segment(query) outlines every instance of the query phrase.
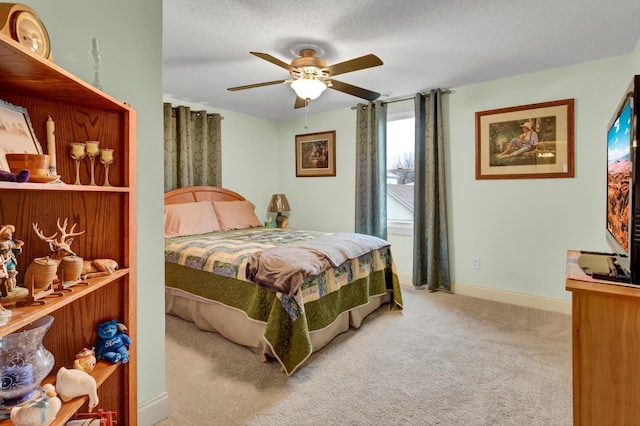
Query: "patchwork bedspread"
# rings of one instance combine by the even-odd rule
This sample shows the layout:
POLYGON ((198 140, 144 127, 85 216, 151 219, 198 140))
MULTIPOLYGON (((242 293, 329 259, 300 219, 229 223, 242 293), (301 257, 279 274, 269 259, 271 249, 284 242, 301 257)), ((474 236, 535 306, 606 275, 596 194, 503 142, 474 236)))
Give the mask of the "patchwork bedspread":
MULTIPOLYGON (((343 312, 368 301, 369 296, 392 292, 390 310, 402 310, 402 297, 390 249, 388 245, 372 251, 306 279, 296 294, 291 296, 283 293, 274 293, 278 306, 270 306, 266 312, 264 300, 256 300, 255 293, 248 297, 251 302, 237 302, 238 297, 235 293, 232 300, 218 300, 244 310, 249 317, 268 323, 265 338, 289 375, 308 357, 312 350, 308 334, 310 330, 319 329, 343 312), (310 303, 318 312, 312 312, 313 318, 321 318, 321 324, 309 324, 305 314, 305 307, 310 303), (316 307, 323 303, 321 299, 330 294, 336 295, 328 298, 326 313, 316 307)), ((178 265, 194 270, 212 273, 220 277, 227 286, 244 287, 243 283, 251 282, 247 276, 247 261, 252 253, 276 247, 313 240, 329 234, 319 232, 272 228, 251 228, 239 230, 165 239, 165 263, 178 265)), ((166 285, 183 289, 200 296, 216 300, 225 298, 224 294, 206 287, 216 284, 205 284, 201 280, 179 283, 168 275, 166 285)))

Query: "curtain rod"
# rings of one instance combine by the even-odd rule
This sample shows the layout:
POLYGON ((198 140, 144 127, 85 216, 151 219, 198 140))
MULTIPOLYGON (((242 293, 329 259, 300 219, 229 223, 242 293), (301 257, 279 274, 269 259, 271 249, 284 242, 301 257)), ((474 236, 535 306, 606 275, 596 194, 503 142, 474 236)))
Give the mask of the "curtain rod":
MULTIPOLYGON (((414 96, 389 100, 388 101, 384 101, 381 103, 386 104, 393 103, 402 101, 411 100, 415 98, 415 94, 414 96)), ((441 90, 440 94, 451 94, 456 93, 452 90, 448 89, 444 90, 441 90)), ((353 110, 357 108, 357 106, 352 106, 351 109, 353 110)), ((420 92, 421 94, 425 95, 424 93, 420 92)))

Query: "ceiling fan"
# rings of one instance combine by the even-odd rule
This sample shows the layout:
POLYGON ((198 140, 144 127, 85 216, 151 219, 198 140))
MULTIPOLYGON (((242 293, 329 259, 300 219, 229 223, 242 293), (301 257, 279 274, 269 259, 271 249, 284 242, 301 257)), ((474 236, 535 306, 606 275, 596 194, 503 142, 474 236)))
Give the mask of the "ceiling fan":
POLYGON ((303 49, 298 53, 301 55, 288 64, 266 53, 252 52, 249 53, 288 70, 292 78, 228 88, 229 92, 271 85, 290 83, 296 94, 295 108, 305 107, 309 101, 317 98, 325 89, 329 88, 364 99, 372 101, 380 97, 379 93, 365 89, 332 79, 337 75, 382 65, 383 63, 377 56, 370 54, 328 66, 322 58, 317 57, 315 49, 303 49))

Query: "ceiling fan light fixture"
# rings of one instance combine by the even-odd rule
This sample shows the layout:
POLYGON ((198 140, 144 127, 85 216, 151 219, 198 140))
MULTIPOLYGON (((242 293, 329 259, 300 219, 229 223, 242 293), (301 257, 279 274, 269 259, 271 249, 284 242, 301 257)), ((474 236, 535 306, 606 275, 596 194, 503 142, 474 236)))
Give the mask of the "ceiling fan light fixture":
POLYGON ((296 93, 297 96, 303 99, 307 99, 312 100, 318 98, 321 94, 327 87, 327 86, 324 82, 317 79, 313 76, 302 76, 302 77, 292 82, 291 86, 296 93))

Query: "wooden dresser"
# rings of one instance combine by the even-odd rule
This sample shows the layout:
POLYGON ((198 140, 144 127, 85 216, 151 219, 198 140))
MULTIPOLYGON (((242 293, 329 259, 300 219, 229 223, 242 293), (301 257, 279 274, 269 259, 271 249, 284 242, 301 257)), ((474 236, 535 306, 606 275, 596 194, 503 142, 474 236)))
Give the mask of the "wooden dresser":
POLYGON ((640 425, 640 289, 606 282, 585 281, 581 281, 578 274, 568 275, 566 282, 566 289, 572 292, 573 374, 573 416, 575 425, 640 425))
MULTIPOLYGON (((24 273, 32 259, 48 255, 48 245, 37 236, 32 227, 36 222, 47 236, 57 231, 56 221, 68 219, 69 225, 77 223, 76 231, 85 230, 84 234, 75 237, 71 248, 84 259, 114 259, 120 267, 113 275, 89 280, 89 285, 74 286, 61 297, 47 297, 43 306, 8 307, 13 313, 9 323, 0 327, 0 337, 17 331, 45 315, 52 315, 55 321, 44 337, 44 346, 55 356, 55 365, 46 381, 53 382, 60 367, 71 368, 77 352, 97 345, 96 324, 114 319, 127 325, 132 344, 129 349, 130 361, 125 364, 100 361, 92 373, 98 383, 99 409, 117 412, 117 425, 137 425, 136 332, 136 186, 135 182, 136 116, 131 106, 113 98, 76 77, 55 64, 32 54, 4 35, 0 33, 0 100, 25 108, 30 116, 35 134, 47 154, 46 120, 50 115, 55 123, 57 170, 64 184, 0 182, 0 224, 15 224, 14 238, 26 241, 23 251, 18 257, 18 284, 24 280, 24 273), (115 161, 110 168, 109 179, 112 186, 101 186, 104 181, 104 167, 96 161, 96 186, 89 186, 88 158, 82 161, 80 173, 83 185, 75 185, 75 164, 69 155, 71 142, 83 142, 89 140, 100 141, 100 148, 113 148, 115 161)), ((87 397, 79 397, 64 404, 54 423, 62 426, 78 411, 87 412, 87 397)), ((0 425, 11 424, 11 420, 2 420, 0 425)))

